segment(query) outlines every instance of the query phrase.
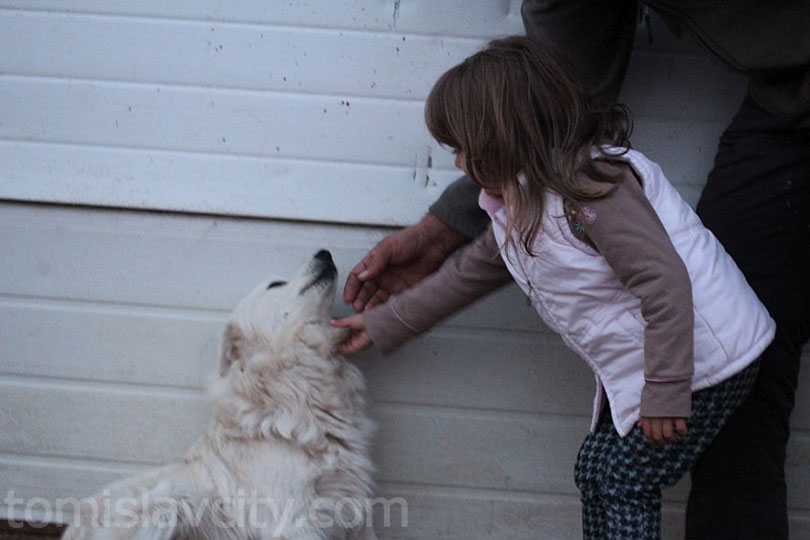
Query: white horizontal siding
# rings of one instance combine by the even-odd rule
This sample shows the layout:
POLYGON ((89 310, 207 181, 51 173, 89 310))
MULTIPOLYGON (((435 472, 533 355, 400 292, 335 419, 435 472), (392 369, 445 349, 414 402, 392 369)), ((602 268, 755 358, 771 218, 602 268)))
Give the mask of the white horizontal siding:
MULTIPOLYGON (((522 32, 518 1, 245 0, 112 1, 0 0, 0 200, 0 225, 0 483, 24 498, 83 497, 120 475, 177 458, 205 425, 208 408, 204 385, 215 366, 220 332, 226 315, 243 293, 262 278, 287 275, 319 248, 331 249, 342 277, 387 230, 363 226, 413 223, 456 175, 450 155, 432 142, 421 121, 423 101, 436 76, 493 37, 522 32)), ((535 317, 516 288, 509 287, 447 321, 441 328, 386 359, 371 351, 359 358, 380 430, 375 452, 381 495, 407 498, 410 526, 379 531, 384 538, 579 538, 579 505, 571 474, 577 447, 587 428, 593 382, 590 372, 535 317)), ((695 204, 713 159, 717 137, 742 97, 743 81, 700 55, 690 41, 677 41, 654 19, 652 45, 640 31, 622 97, 636 112, 635 146, 657 160, 690 203, 695 204)), ((810 536, 810 371, 805 357, 787 463, 793 536, 810 536)), ((665 537, 681 537, 686 482, 666 493, 665 537)), ((335 313, 349 312, 338 300, 335 313)))
POLYGON ((519 13, 520 0, 502 0, 472 3, 464 0, 444 0, 440 2, 403 2, 392 0, 269 0, 249 0, 236 3, 219 0, 182 0, 169 3, 153 0, 132 3, 127 1, 83 0, 71 2, 69 6, 58 0, 4 0, 3 5, 21 10, 69 13, 115 17, 161 19, 289 26, 310 29, 323 28, 361 31, 365 33, 378 32, 401 32, 487 38, 495 35, 519 33, 522 29, 519 13))
MULTIPOLYGON (((0 373, 19 377, 34 376, 57 381, 71 380, 171 387, 202 390, 217 364, 219 337, 225 321, 225 315, 203 316, 130 306, 80 305, 0 297, 0 317, 5 323, 0 332, 6 353, 0 360, 0 373), (32 340, 31 328, 40 328, 49 338, 42 340, 32 340)), ((425 337, 407 345, 397 354, 384 360, 376 357, 360 362, 370 383, 369 392, 374 399, 386 402, 543 414, 589 416, 592 393, 591 372, 563 344, 559 338, 549 333, 507 333, 469 328, 461 316, 425 337), (459 364, 442 359, 461 357, 464 376, 459 378, 459 364), (538 366, 537 350, 543 351, 542 366, 538 366)), ((792 422, 794 429, 810 431, 810 409, 807 396, 800 395, 792 422)), ((486 312, 502 299, 492 298, 470 310, 468 320, 476 315, 474 311, 486 312)), ((810 372, 802 370, 800 384, 810 386, 810 372)))
MULTIPOLYGON (((49 12, 39 13, 0 9, 0 42, 6 52, 0 63, 5 74, 236 89, 423 100, 440 73, 479 48, 487 39, 405 33, 343 32, 336 28, 287 27, 150 19, 112 18, 49 12), (171 47, 183 54, 165 54, 171 47), (115 48, 117 54, 109 55, 109 47, 115 48)), ((700 74, 709 94, 728 93, 729 77, 705 59, 642 52, 634 62, 642 67, 644 83, 641 87, 637 77, 631 77, 624 97, 633 101, 636 108, 652 101, 665 89, 649 86, 665 82, 675 100, 670 110, 682 117, 697 109, 709 117, 723 118, 735 104, 724 104, 718 111, 710 101, 689 100, 689 75, 700 74)), ((498 36, 497 32, 488 32, 487 37, 498 36)), ((523 33, 519 26, 513 33, 523 33)))
MULTIPOLYGON (((78 3, 72 13, 49 3, 34 3, 21 10, 13 3, 0 3, 0 48, 6 52, 0 60, 0 159, 6 166, 0 174, 0 196, 8 199, 350 223, 397 225, 412 223, 456 175, 450 154, 433 143, 422 123, 423 100, 438 75, 482 45, 486 37, 521 31, 515 2, 479 3, 462 10, 457 3, 397 2, 401 27, 368 31, 370 22, 351 22, 349 31, 338 14, 330 25, 318 27, 316 12, 334 4, 321 1, 301 4, 277 3, 273 18, 260 8, 249 22, 232 7, 199 6, 184 2, 127 9, 113 4, 100 12, 94 3, 78 3), (455 9, 480 26, 469 27, 449 14, 455 9), (444 32, 429 32, 429 24, 442 25, 444 32), (184 10, 213 16, 188 18, 184 10), (366 203, 362 208, 354 203, 360 195, 366 203), (404 24, 410 17, 424 24, 404 24), (486 23, 496 17, 502 25, 486 23)), ((623 97, 637 112, 636 146, 658 159, 691 203, 696 201, 700 184, 711 162, 716 139, 741 96, 742 82, 706 60, 689 55, 664 55, 654 49, 633 58, 623 97), (710 99, 692 99, 694 81, 700 80, 710 99)), ((394 2, 347 5, 351 18, 378 17, 385 4, 393 13, 394 2)))
POLYGON ((459 61, 479 47, 483 40, 393 33, 345 32, 335 28, 288 27, 149 19, 129 19, 65 14, 0 11, 0 28, 4 29, 2 43, 9 53, 0 64, 5 71, 16 74, 129 82, 150 82, 189 86, 406 99, 424 98, 427 90, 446 66, 459 61), (172 47, 183 54, 165 54, 172 47), (108 54, 111 47, 116 49, 117 55, 108 54), (42 55, 43 47, 52 54, 42 55))
MULTIPOLYGON (((0 292, 0 412, 0 476, 22 497, 84 496, 113 477, 144 466, 177 459, 205 425, 208 408, 203 386, 216 364, 218 338, 228 309, 245 290, 264 276, 284 276, 320 246, 332 247, 342 274, 380 234, 371 230, 260 221, 6 204, 0 213, 0 247, 5 255, 0 292)), ((373 414, 381 426, 375 454, 382 494, 408 496, 414 528, 390 532, 389 538, 466 537, 470 519, 493 537, 515 537, 548 529, 553 538, 577 537, 578 509, 571 471, 577 447, 587 428, 592 379, 589 371, 551 334, 540 327, 513 287, 507 289, 449 321, 439 330, 384 359, 372 352, 358 360, 368 379, 373 414)), ((806 456, 810 449, 809 369, 802 376, 788 463, 789 493, 796 531, 810 508, 806 456)), ((686 485, 667 492, 671 538, 679 530, 686 485)))

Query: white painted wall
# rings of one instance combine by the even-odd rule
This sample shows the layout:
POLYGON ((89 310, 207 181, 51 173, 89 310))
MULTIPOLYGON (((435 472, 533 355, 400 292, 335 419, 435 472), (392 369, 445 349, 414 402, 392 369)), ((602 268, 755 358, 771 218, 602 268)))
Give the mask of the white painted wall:
MULTIPOLYGON (((412 224, 455 176, 451 156, 430 140, 421 118, 424 97, 437 76, 493 36, 522 32, 518 1, 245 0, 104 1, 0 0, 0 199, 0 378, 0 484, 23 498, 85 496, 120 474, 178 458, 206 421, 205 379, 215 366, 220 327, 235 300, 266 275, 291 271, 319 247, 331 248, 343 275, 385 231, 377 226, 412 224)), ((410 526, 379 531, 389 538, 574 538, 579 536, 579 505, 571 476, 576 450, 586 432, 592 387, 589 370, 537 321, 513 287, 488 299, 386 360, 371 352, 362 358, 381 431, 376 451, 381 494, 407 497, 410 526)), ((653 46, 640 34, 623 96, 637 114, 635 145, 659 162, 689 201, 696 201, 712 160, 717 137, 743 95, 743 82, 703 56, 693 45, 676 42, 656 23, 653 46)), ((804 367, 788 464, 794 536, 810 535, 810 374, 804 367)), ((686 487, 667 493, 666 536, 678 538, 686 487)))

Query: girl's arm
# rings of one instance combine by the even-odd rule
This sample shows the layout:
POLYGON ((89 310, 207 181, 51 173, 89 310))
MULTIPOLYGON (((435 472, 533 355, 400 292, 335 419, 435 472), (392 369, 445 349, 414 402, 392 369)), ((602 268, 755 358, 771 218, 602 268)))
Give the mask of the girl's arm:
POLYGON ((370 340, 386 355, 406 341, 424 332, 446 317, 458 311, 476 300, 508 283, 512 278, 502 260, 491 227, 484 233, 462 250, 458 256, 450 259, 437 271, 413 287, 393 296, 385 303, 357 315, 334 321, 333 325, 350 329, 350 334, 337 350, 345 354, 351 354, 365 347, 370 340))
POLYGON ((690 413, 694 346, 693 342, 694 322, 691 282, 685 265, 673 246, 670 238, 629 165, 621 164, 623 176, 614 192, 599 200, 582 202, 585 206, 584 227, 585 233, 630 292, 640 298, 642 315, 646 322, 644 338, 645 370, 645 384, 641 399, 641 416, 651 418, 687 418, 690 413))

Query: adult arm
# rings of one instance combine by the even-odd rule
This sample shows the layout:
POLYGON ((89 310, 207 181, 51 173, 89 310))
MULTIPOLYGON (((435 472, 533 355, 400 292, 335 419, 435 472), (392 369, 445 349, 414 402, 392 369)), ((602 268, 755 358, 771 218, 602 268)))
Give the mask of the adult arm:
POLYGON ((391 294, 397 293, 417 283, 440 267, 445 260, 461 245, 468 241, 465 237, 431 214, 426 214, 418 223, 389 235, 375 245, 349 273, 344 289, 344 300, 359 312, 386 301, 391 294))
POLYGON ((479 236, 485 231, 490 221, 488 216, 478 205, 478 199, 480 192, 480 187, 467 177, 463 176, 445 189, 438 200, 429 207, 429 212, 448 226, 470 240, 479 236))
POLYGON ((586 94, 597 97, 605 104, 611 104, 615 102, 623 82, 633 42, 637 15, 637 2, 633 0, 523 0, 521 10, 524 26, 528 37, 555 51, 569 62, 575 70, 586 94))

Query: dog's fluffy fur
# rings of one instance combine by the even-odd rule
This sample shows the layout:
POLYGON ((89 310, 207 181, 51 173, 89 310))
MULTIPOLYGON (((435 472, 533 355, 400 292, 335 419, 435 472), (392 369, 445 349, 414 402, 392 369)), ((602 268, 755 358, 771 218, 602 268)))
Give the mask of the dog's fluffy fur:
POLYGON ((372 488, 369 443, 374 426, 364 413, 364 381, 358 369, 331 352, 340 332, 327 325, 335 291, 336 272, 329 253, 322 250, 289 282, 267 281, 257 287, 236 306, 224 333, 219 374, 212 383, 213 415, 206 433, 190 448, 182 463, 167 466, 112 484, 82 507, 80 522, 67 530, 63 538, 155 538, 195 538, 374 539, 367 510, 372 488))

